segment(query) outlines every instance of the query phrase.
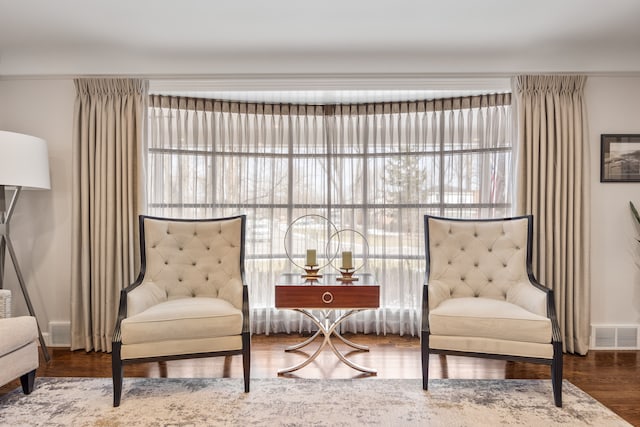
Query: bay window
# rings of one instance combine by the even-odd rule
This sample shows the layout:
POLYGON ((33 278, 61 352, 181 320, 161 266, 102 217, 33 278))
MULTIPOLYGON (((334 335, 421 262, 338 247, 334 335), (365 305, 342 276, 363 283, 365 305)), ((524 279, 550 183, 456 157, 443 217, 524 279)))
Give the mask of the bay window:
POLYGON ((510 94, 493 94, 458 98, 372 104, 332 105, 259 104, 152 95, 148 107, 147 188, 147 210, 150 215, 198 218, 247 214, 246 278, 249 284, 253 333, 295 332, 308 330, 313 326, 296 313, 274 309, 273 287, 278 274, 291 268, 284 248, 284 236, 290 223, 303 215, 316 214, 328 218, 339 229, 354 229, 366 236, 369 246, 366 268, 375 274, 381 286, 381 309, 359 313, 345 326, 349 330, 368 333, 418 334, 424 269, 423 214, 470 218, 502 217, 511 213, 513 179, 510 94))

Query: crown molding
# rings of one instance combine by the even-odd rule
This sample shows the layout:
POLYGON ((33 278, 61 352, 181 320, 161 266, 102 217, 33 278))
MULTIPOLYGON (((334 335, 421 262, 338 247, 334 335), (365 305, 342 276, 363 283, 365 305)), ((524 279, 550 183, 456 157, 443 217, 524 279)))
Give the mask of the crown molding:
POLYGON ((451 75, 441 76, 406 74, 377 74, 373 75, 347 74, 292 75, 223 75, 204 77, 176 78, 167 77, 163 78, 150 78, 150 92, 183 91, 256 90, 377 90, 427 89, 432 90, 471 89, 502 90, 510 88, 510 77, 457 76, 451 75))
POLYGON ((509 88, 509 83, 512 76, 525 74, 534 75, 560 75, 579 74, 596 77, 640 78, 640 71, 622 72, 577 72, 456 73, 423 74, 417 73, 395 73, 347 74, 332 73, 320 74, 205 74, 72 74, 0 75, 0 81, 19 80, 66 80, 85 77, 98 78, 144 78, 150 80, 150 88, 157 90, 219 90, 261 90, 346 89, 471 89, 500 89, 509 88))

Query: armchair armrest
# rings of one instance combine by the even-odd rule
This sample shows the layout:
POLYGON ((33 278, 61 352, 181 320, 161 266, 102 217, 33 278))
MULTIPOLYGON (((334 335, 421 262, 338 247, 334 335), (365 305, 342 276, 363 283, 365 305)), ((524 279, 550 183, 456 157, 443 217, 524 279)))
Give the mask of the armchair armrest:
POLYGON ((130 288, 125 289, 126 294, 127 306, 126 317, 131 316, 139 313, 154 305, 167 300, 166 292, 164 291, 153 282, 144 282, 132 289, 130 288))
POLYGON ((137 278, 136 281, 120 291, 120 298, 117 317, 112 339, 112 343, 120 345, 121 341, 121 323, 123 319, 127 317, 127 305, 128 293, 135 289, 142 283, 144 276, 142 271, 137 278))
POLYGON ((120 291, 120 298, 118 311, 116 323, 113 334, 112 341, 113 344, 117 344, 121 343, 122 339, 121 332, 121 323, 124 318, 126 318, 127 304, 127 293, 124 289, 120 291))
POLYGON ((242 333, 250 333, 250 316, 248 290, 248 286, 245 284, 243 284, 242 289, 242 304, 243 322, 242 333))
POLYGON ((548 316, 551 320, 552 326, 552 343, 562 346, 562 339, 561 335, 555 307, 555 301, 554 294, 553 290, 547 289, 547 310, 548 316))
POLYGON ((429 320, 429 291, 427 279, 426 278, 423 285, 422 306, 422 317, 421 321, 422 325, 422 333, 427 335, 430 333, 429 320))
POLYGON ((531 312, 539 315, 548 317, 547 302, 547 295, 548 289, 541 286, 537 286, 530 281, 526 280, 525 281, 519 282, 511 286, 507 292, 506 301, 517 305, 531 312))
POLYGON ((230 280, 227 284, 218 291, 218 298, 221 298, 231 303, 235 307, 239 309, 243 309, 244 295, 244 288, 246 288, 246 284, 242 278, 235 278, 230 280))
POLYGON ((543 314, 551 320, 552 332, 552 342, 554 346, 558 346, 560 353, 562 350, 562 338, 561 334, 555 306, 555 295, 553 291, 539 283, 530 270, 529 273, 529 282, 532 286, 531 287, 543 293, 546 297, 544 300, 544 310, 543 314))

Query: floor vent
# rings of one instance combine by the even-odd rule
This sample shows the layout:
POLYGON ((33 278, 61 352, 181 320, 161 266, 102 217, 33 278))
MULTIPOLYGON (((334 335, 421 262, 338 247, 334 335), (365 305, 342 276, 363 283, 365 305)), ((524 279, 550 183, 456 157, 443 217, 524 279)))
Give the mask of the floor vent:
POLYGON ((593 325, 592 330, 591 349, 624 349, 631 350, 640 349, 640 325, 593 325))

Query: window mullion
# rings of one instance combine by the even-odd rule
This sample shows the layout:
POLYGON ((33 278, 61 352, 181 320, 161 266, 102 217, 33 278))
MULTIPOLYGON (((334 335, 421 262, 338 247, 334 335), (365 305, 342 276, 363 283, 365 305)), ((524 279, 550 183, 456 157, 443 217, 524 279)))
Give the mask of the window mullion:
POLYGON ((439 114, 439 132, 438 136, 439 140, 439 156, 440 160, 439 175, 439 190, 440 208, 439 212, 440 216, 444 216, 445 212, 444 207, 446 201, 444 200, 445 196, 445 157, 444 159, 445 143, 444 141, 445 137, 445 117, 446 111, 441 111, 439 114))

